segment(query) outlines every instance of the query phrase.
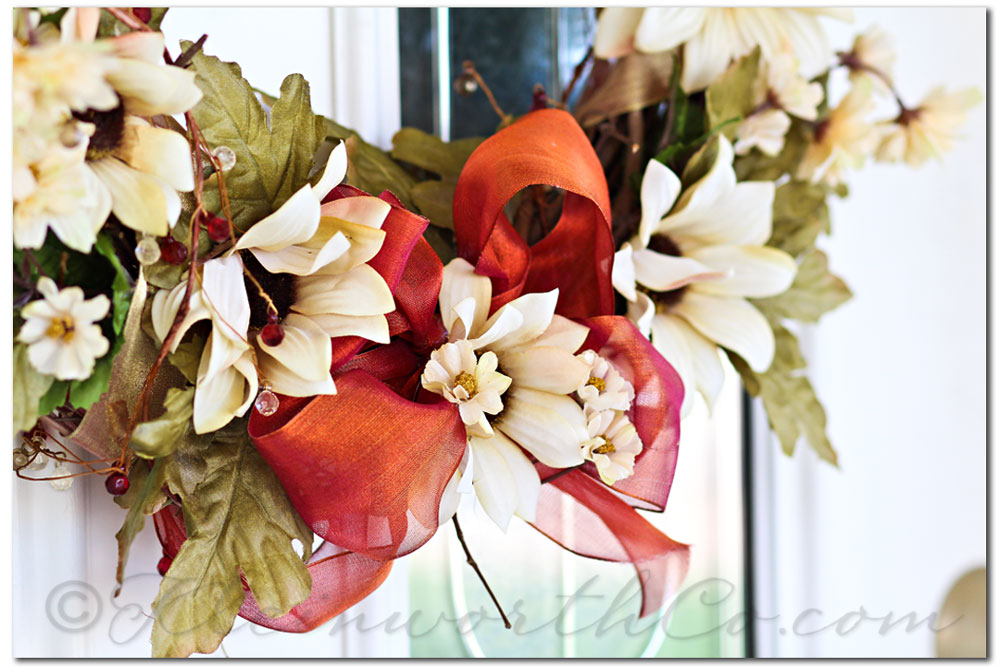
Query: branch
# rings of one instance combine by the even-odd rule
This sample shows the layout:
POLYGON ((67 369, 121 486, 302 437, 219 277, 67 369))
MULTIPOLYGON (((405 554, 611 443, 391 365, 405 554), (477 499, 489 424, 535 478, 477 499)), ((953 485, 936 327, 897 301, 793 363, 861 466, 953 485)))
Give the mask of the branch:
POLYGON ((473 569, 479 578, 498 611, 507 629, 511 629, 512 626, 504 611, 486 580, 478 565, 472 555, 465 541, 463 532, 460 526, 456 513, 452 518, 458 539, 467 557, 467 562, 473 569))

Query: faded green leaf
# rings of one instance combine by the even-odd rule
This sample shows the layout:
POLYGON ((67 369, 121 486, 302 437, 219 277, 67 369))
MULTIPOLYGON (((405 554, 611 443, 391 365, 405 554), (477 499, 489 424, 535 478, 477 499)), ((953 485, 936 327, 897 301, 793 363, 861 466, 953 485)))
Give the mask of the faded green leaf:
POLYGON ((176 449, 191 430, 195 390, 193 386, 182 389, 172 388, 168 390, 164 403, 165 413, 156 419, 138 424, 132 434, 131 447, 138 456, 151 459, 167 456, 176 449))
POLYGON ((812 247, 821 232, 828 232, 830 216, 826 201, 827 191, 825 186, 801 181, 790 181, 778 187, 775 192, 773 207, 773 217, 772 232, 768 245, 778 248, 796 257, 812 247))
POLYGON ((118 546, 118 560, 116 574, 116 587, 114 593, 115 598, 120 591, 131 546, 135 538, 144 527, 146 517, 161 509, 167 498, 162 489, 165 482, 165 470, 164 461, 158 459, 150 469, 145 462, 136 461, 129 473, 130 486, 128 493, 115 499, 118 503, 128 509, 125 520, 116 535, 118 546))
POLYGON ((13 434, 30 429, 35 423, 40 415, 45 413, 39 411, 39 402, 49 389, 55 379, 51 376, 42 374, 33 367, 28 359, 27 346, 21 343, 15 343, 13 349, 13 434))
POLYGON ((176 350, 168 355, 167 360, 184 375, 187 380, 193 384, 196 383, 198 370, 205 343, 205 337, 195 334, 191 334, 190 339, 178 345, 176 350))
POLYGON ((328 139, 345 141, 348 155, 348 166, 347 183, 376 196, 386 190, 392 192, 406 208, 411 210, 414 206, 410 191, 417 181, 410 175, 384 151, 363 140, 356 132, 327 119, 326 123, 328 139))
MULTIPOLYGON (((105 10, 101 14, 98 31, 98 37, 112 37, 134 31, 132 29, 105 10)), ((151 14, 151 19, 145 23, 154 30, 158 30, 169 8, 165 7, 149 7, 151 14)))
POLYGON ((645 53, 635 52, 619 59, 601 85, 578 104, 573 113, 583 128, 593 127, 606 119, 639 110, 667 99, 671 92, 671 78, 674 68, 674 56, 671 50, 657 53, 645 53))
POLYGON ((769 319, 786 318, 809 322, 817 322, 822 315, 839 306, 851 298, 852 294, 844 281, 829 271, 827 256, 820 250, 813 248, 801 260, 794 281, 787 291, 773 297, 751 300, 769 319))
POLYGON ((799 439, 804 436, 812 449, 824 460, 833 465, 837 466, 837 455, 826 433, 826 413, 804 371, 806 365, 795 336, 779 324, 772 322, 776 343, 775 357, 771 367, 763 374, 756 373, 736 354, 727 350, 728 356, 743 379, 747 392, 762 399, 771 428, 777 436, 786 455, 792 455, 799 439))
MULTIPOLYGON (((325 135, 322 119, 311 112, 308 84, 300 74, 286 76, 281 87, 281 95, 272 108, 270 128, 265 112, 236 63, 228 63, 200 52, 192 60, 192 66, 198 74, 198 84, 205 95, 192 112, 210 147, 228 146, 236 155, 236 163, 224 176, 234 222, 240 229, 246 229, 275 210, 296 190, 307 183, 315 154, 325 135)), ((204 198, 206 208, 218 213, 220 206, 217 182, 218 174, 214 174, 206 183, 204 198)), ((187 49, 191 42, 181 42, 182 49, 187 49)))
POLYGON ((717 135, 713 135, 706 142, 688 161, 681 175, 682 186, 684 191, 688 191, 693 185, 708 173, 715 161, 718 155, 719 145, 719 140, 717 135))
POLYGON ((115 253, 111 238, 104 234, 99 234, 94 248, 110 262, 115 271, 115 275, 112 285, 112 323, 115 334, 120 334, 124 325, 131 299, 131 279, 128 273, 124 268, 115 253))
POLYGON ((213 652, 231 628, 245 595, 241 580, 242 572, 262 611, 273 618, 282 615, 309 596, 311 578, 305 564, 312 542, 312 532, 296 513, 274 473, 250 442, 244 430, 216 437, 209 445, 182 448, 167 462, 166 475, 169 488, 181 497, 188 536, 163 581, 153 607, 155 618, 152 637, 153 657, 178 657, 213 652), (304 558, 297 555, 291 540, 300 540, 305 550, 304 558))
MULTIPOLYGON (((709 127, 715 127, 733 119, 742 119, 754 110, 758 82, 760 51, 759 45, 750 53, 733 63, 706 91, 706 107, 709 127)), ((733 124, 726 127, 723 132, 730 140, 735 137, 737 126, 733 124)))
POLYGON ((441 180, 430 180, 414 185, 411 191, 413 202, 417 209, 436 226, 453 230, 452 203, 458 178, 471 153, 482 143, 483 138, 470 138, 447 142, 415 128, 403 128, 393 136, 392 157, 438 175, 441 180))

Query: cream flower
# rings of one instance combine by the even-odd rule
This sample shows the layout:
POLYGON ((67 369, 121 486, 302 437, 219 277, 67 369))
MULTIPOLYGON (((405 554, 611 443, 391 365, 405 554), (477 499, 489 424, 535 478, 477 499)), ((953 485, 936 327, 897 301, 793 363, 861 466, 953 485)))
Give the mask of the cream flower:
MULTIPOLYGON (((337 393, 330 371, 332 361, 331 338, 354 335, 387 344, 389 336, 386 314, 395 309, 392 294, 382 277, 366 263, 380 251, 385 234, 380 228, 391 207, 386 202, 371 196, 343 198, 321 206, 321 199, 345 177, 347 165, 344 144, 335 149, 316 188, 305 184, 276 211, 244 232, 229 256, 205 262, 199 291, 175 341, 175 347, 186 330, 198 320, 211 319, 212 336, 203 353, 195 397, 195 427, 198 432, 212 431, 246 412, 257 390, 258 376, 280 395, 303 396, 337 393)), ((185 287, 183 282, 170 291, 163 290, 154 297, 152 316, 155 331, 161 340, 166 336, 180 307, 185 287)))
POLYGON ((628 316, 677 370, 686 387, 684 411, 690 410, 690 397, 697 388, 711 408, 721 387, 723 374, 717 345, 738 353, 755 371, 764 372, 773 360, 775 342, 769 322, 745 299, 776 295, 788 289, 796 272, 795 262, 787 253, 764 245, 771 235, 774 182, 735 182, 732 146, 720 135, 692 160, 716 151, 708 172, 681 194, 681 180, 660 162, 649 161, 641 186, 641 217, 639 233, 616 254, 612 277, 616 289, 629 301, 628 316))
POLYGON ((823 15, 851 21, 851 11, 837 8, 685 8, 653 7, 643 8, 607 7, 600 13, 594 45, 594 55, 603 58, 615 58, 625 55, 634 49, 644 52, 660 52, 684 45, 681 85, 688 94, 705 88, 723 73, 731 61, 748 53, 759 43, 764 61, 768 62, 785 49, 790 49, 800 62, 806 77, 816 76, 831 63, 833 56, 819 19, 823 15))
POLYGON ((487 416, 480 420, 476 414, 462 414, 468 430, 476 495, 488 515, 505 530, 513 514, 532 521, 540 480, 525 451, 549 467, 566 468, 584 463, 580 447, 589 440, 584 410, 571 396, 590 376, 590 364, 574 355, 589 335, 587 328, 555 314, 558 291, 521 295, 489 316, 492 291, 490 278, 475 274, 474 268, 463 259, 455 259, 445 267, 439 299, 441 315, 451 341, 435 352, 421 380, 424 388, 447 397, 459 388, 468 389, 474 399, 481 387, 468 381, 468 376, 482 365, 489 380, 482 388, 489 392, 487 416), (473 356, 460 360, 464 350, 470 350, 473 356), (443 358, 455 359, 447 364, 440 363, 443 358))
POLYGON ((842 52, 837 54, 841 63, 849 68, 849 76, 853 84, 865 78, 872 82, 875 90, 883 94, 892 94, 888 83, 892 75, 896 54, 891 36, 878 26, 873 26, 855 38, 851 51, 846 53, 842 52))
POLYGON ((790 116, 815 121, 818 106, 822 101, 824 94, 822 86, 818 83, 811 83, 798 74, 798 65, 793 55, 787 52, 777 54, 769 63, 762 63, 754 93, 756 110, 741 122, 737 129, 737 141, 734 147, 736 154, 746 154, 754 147, 771 156, 777 155, 784 145, 784 137, 791 124, 790 116))
POLYGON ((477 359, 471 343, 461 338, 434 351, 422 375, 422 383, 428 390, 442 395, 449 401, 459 405, 460 414, 470 433, 487 438, 493 433, 485 414, 497 415, 503 408, 501 396, 510 386, 512 379, 496 371, 498 363, 496 353, 486 352, 477 359))
POLYGON ((950 150, 964 121, 967 111, 982 101, 982 94, 974 87, 947 94, 942 86, 932 90, 916 109, 904 110, 894 122, 881 125, 881 141, 876 150, 876 159, 885 162, 904 160, 911 167, 919 166, 932 157, 939 158, 943 152, 950 150))
POLYGON ((588 378, 576 389, 576 394, 586 410, 610 410, 627 411, 630 407, 635 396, 635 391, 631 383, 624 379, 612 365, 605 359, 592 350, 586 350, 577 357, 588 364, 588 378))
POLYGON ((616 410, 608 410, 592 411, 588 410, 588 434, 592 437, 580 448, 586 460, 594 462, 602 481, 610 485, 633 474, 635 457, 641 452, 643 446, 636 430, 624 413, 616 410))
POLYGON ((13 219, 14 243, 19 248, 41 248, 49 227, 65 245, 80 252, 89 253, 96 239, 96 235, 111 210, 111 200, 92 172, 82 163, 85 147, 81 145, 77 149, 54 148, 37 163, 29 167, 15 167, 13 195, 14 202, 13 219))
MULTIPOLYGON (((195 72, 163 64, 164 37, 159 32, 134 32, 98 42, 108 44, 117 60, 115 66, 106 76, 117 97, 117 104, 109 109, 94 107, 75 113, 77 120, 94 126, 87 148, 87 163, 110 194, 113 214, 125 225, 140 232, 163 237, 176 222, 182 208, 178 193, 194 190, 194 178, 189 145, 185 137, 175 131, 151 126, 143 117, 180 114, 190 110, 201 98, 202 94, 195 82, 195 72)), ((70 39, 77 37, 85 43, 93 39, 93 32, 75 34, 81 24, 93 25, 86 30, 96 30, 96 23, 89 24, 78 14, 75 21, 64 21, 63 33, 70 39)))
POLYGON ((843 182, 845 169, 859 169, 875 149, 879 138, 874 126, 867 118, 875 106, 871 96, 872 85, 869 79, 863 79, 854 84, 848 93, 826 119, 820 122, 797 170, 798 178, 816 183, 821 181, 833 186, 843 182))
POLYGON ((18 340, 28 345, 28 357, 30 362, 39 372, 54 376, 60 380, 82 380, 88 378, 93 371, 95 360, 109 352, 109 343, 102 333, 100 325, 94 324, 106 316, 110 307, 110 300, 104 295, 85 300, 83 290, 78 287, 69 287, 60 290, 51 279, 42 276, 36 287, 44 298, 30 302, 22 308, 21 315, 25 321, 18 334, 18 340))

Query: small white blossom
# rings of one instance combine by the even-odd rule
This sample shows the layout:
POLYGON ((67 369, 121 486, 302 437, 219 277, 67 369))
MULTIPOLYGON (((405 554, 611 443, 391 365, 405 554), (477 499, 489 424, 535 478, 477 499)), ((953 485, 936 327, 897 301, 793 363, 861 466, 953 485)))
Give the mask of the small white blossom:
POLYGON ((635 428, 624 413, 614 410, 592 411, 588 410, 588 434, 592 437, 581 448, 581 453, 585 459, 594 463, 602 480, 609 485, 633 475, 635 458, 642 450, 642 443, 635 428))
POLYGON ((611 364, 592 350, 588 350, 576 356, 589 365, 589 375, 577 390, 577 395, 583 404, 585 409, 627 411, 630 407, 635 394, 632 384, 623 378, 611 364))

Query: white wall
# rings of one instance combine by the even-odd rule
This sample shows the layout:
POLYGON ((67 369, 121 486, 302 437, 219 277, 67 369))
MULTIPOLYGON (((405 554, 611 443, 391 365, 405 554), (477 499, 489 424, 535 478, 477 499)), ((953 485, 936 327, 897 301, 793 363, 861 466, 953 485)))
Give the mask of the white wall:
MULTIPOLYGON (((922 169, 872 164, 849 176, 850 198, 832 202, 833 236, 823 241, 833 267, 852 287, 856 298, 830 315, 808 337, 813 381, 828 411, 830 436, 841 457, 839 471, 819 462, 804 443, 794 462, 779 456, 770 462, 772 506, 758 509, 775 516, 774 533, 763 548, 773 550, 764 571, 774 587, 773 607, 760 613, 780 613, 787 622, 784 635, 777 624, 762 624, 761 649, 783 656, 932 656, 935 636, 924 624, 910 633, 901 625, 881 635, 878 621, 863 622, 845 635, 831 629, 805 637, 789 631, 793 617, 813 607, 821 612, 804 619, 802 628, 819 628, 863 607, 869 618, 916 612, 920 620, 939 609, 950 586, 966 569, 986 563, 986 111, 984 103, 972 111, 960 142, 940 163, 928 163, 922 169)), ((897 46, 896 81, 905 101, 914 105, 934 85, 986 87, 986 13, 984 9, 883 9, 856 9, 854 26, 828 24, 835 46, 848 49, 855 33, 876 22, 892 34, 897 46)), ((841 627, 850 628, 858 616, 853 616, 841 627)))

